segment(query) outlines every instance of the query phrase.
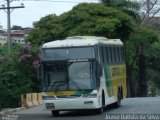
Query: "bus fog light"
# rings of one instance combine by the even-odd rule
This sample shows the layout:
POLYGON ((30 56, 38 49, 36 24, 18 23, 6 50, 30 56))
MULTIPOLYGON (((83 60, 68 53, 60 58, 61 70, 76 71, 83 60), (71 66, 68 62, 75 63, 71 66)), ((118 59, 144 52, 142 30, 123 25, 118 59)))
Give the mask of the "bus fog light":
POLYGON ((45 104, 47 109, 55 109, 55 107, 54 103, 47 103, 45 104))

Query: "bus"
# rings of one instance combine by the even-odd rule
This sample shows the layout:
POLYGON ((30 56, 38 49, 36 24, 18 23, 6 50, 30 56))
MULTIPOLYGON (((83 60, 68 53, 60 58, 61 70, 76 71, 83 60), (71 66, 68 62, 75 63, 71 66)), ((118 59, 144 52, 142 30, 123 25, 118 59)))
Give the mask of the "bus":
POLYGON ((91 109, 95 110, 99 114, 103 112, 105 106, 112 104, 117 107, 119 107, 122 99, 126 97, 126 91, 127 93, 126 84, 126 69, 125 60, 122 41, 119 39, 108 39, 104 37, 88 36, 72 36, 74 37, 69 37, 64 40, 58 40, 46 43, 42 45, 41 68, 42 90, 43 102, 43 106, 44 110, 50 110, 53 116, 59 116, 60 111, 77 110, 86 110, 91 109))

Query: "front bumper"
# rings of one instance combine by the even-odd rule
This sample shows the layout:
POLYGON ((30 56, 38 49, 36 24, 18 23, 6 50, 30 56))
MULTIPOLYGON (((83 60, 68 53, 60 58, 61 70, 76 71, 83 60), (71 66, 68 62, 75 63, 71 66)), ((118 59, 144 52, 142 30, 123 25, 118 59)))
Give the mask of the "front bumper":
POLYGON ((73 98, 69 99, 64 99, 48 100, 44 100, 43 102, 43 106, 44 110, 73 110, 88 109, 95 109, 100 108, 100 100, 97 98, 81 98, 75 99, 77 98, 73 98), (51 104, 55 106, 53 107, 46 107, 47 104, 51 104))

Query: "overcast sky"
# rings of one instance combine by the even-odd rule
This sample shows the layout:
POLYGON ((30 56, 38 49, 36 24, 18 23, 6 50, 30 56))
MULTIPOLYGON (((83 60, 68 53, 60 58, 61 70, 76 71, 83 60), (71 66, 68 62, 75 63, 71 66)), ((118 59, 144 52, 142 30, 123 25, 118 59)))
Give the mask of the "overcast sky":
MULTIPOLYGON (((24 4, 25 8, 14 9, 11 14, 11 26, 16 25, 24 27, 32 27, 33 22, 35 21, 39 21, 41 17, 43 17, 49 14, 54 14, 59 15, 72 9, 73 7, 74 6, 81 2, 86 2, 84 1, 93 2, 98 2, 98 0, 54 0, 38 1, 34 0, 36 1, 21 1, 23 0, 18 1, 12 0, 14 2, 11 2, 11 6, 18 6, 22 3, 24 4), (70 1, 68 2, 52 2, 54 1, 70 1), (71 2, 72 1, 74 2, 71 2)), ((2 25, 4 30, 5 29, 7 28, 7 15, 5 11, 4 10, 0 10, 0 25, 2 25)), ((1 8, 4 3, 6 7, 6 5, 4 1, 6 0, 0 0, 0 6, 1 8)))

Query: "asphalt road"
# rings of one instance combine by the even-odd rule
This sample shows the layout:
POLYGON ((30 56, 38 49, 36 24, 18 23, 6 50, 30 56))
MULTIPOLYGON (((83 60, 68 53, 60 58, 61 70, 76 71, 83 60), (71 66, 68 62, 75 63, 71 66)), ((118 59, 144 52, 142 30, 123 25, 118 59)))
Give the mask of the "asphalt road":
POLYGON ((146 98, 127 98, 123 100, 120 108, 114 108, 110 106, 106 107, 106 108, 103 114, 97 114, 93 111, 64 111, 60 113, 60 116, 56 117, 52 117, 51 112, 49 111, 43 111, 43 107, 41 106, 39 106, 23 110, 13 114, 18 114, 18 120, 97 120, 114 119, 118 119, 118 117, 120 117, 119 119, 125 120, 132 119, 149 119, 160 120, 160 97, 148 97, 146 98), (137 114, 139 114, 138 118, 137 118, 137 114))

